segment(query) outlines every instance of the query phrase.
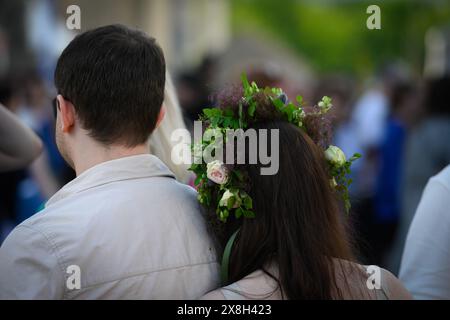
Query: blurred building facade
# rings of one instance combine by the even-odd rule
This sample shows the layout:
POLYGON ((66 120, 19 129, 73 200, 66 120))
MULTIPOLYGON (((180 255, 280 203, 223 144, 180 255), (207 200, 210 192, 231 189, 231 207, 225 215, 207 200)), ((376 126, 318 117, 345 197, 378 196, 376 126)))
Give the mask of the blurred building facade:
POLYGON ((64 15, 64 8, 71 4, 76 4, 81 8, 82 20, 82 31, 102 25, 119 23, 138 28, 157 38, 165 53, 168 65, 172 70, 176 71, 200 63, 201 59, 205 54, 218 53, 225 49, 228 45, 231 37, 230 14, 229 2, 225 0, 102 0, 95 1, 83 0, 70 1, 64 0, 59 3, 60 13, 64 15))

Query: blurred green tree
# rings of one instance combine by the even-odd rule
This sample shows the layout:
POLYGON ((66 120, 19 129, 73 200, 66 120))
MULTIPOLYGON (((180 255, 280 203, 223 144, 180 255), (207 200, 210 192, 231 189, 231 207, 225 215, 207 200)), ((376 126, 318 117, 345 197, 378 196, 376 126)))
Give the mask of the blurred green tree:
POLYGON ((450 25, 450 0, 435 0, 429 1, 409 0, 371 1, 340 0, 303 1, 295 0, 232 0, 233 25, 235 32, 255 28, 280 40, 308 59, 318 72, 350 72, 360 76, 366 76, 372 73, 380 66, 387 62, 400 59, 405 60, 415 72, 421 73, 424 53, 424 36, 429 27, 450 25), (365 11, 370 4, 377 4, 381 9, 381 30, 368 30, 365 22, 369 16, 365 11))

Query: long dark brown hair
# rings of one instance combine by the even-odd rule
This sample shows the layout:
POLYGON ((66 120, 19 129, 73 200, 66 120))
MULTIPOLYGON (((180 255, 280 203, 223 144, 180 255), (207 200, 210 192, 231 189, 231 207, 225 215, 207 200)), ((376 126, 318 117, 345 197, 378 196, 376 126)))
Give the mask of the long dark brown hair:
MULTIPOLYGON (((257 130, 259 139, 259 129, 279 130, 279 171, 274 175, 261 175, 262 163, 235 165, 248 176, 248 193, 252 198, 256 217, 235 219, 232 216, 219 233, 222 248, 234 232, 239 229, 238 233, 232 248, 229 264, 228 284, 238 281, 257 270, 263 270, 277 281, 284 298, 293 299, 330 299, 342 297, 341 288, 337 283, 336 270, 336 261, 353 260, 352 252, 344 215, 333 187, 331 186, 322 144, 326 144, 326 134, 319 122, 324 120, 310 116, 305 120, 308 124, 308 134, 296 126, 281 119, 273 112, 274 108, 266 97, 262 96, 258 104, 254 122, 249 127, 257 130), (268 263, 275 263, 279 273, 273 276, 267 268, 268 263)), ((233 99, 233 95, 240 95, 234 91, 231 95, 222 94, 218 103, 218 107, 234 109, 238 108, 238 99, 233 99)), ((270 149, 270 139, 268 139, 267 148, 270 149)))

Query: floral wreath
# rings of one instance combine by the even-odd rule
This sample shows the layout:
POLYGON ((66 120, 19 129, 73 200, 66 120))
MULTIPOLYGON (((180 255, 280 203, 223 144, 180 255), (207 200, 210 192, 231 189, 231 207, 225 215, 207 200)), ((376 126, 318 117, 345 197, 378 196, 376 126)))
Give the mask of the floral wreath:
MULTIPOLYGON (((221 222, 226 222, 231 213, 238 219, 242 217, 247 218, 255 218, 252 199, 244 189, 245 181, 245 174, 237 169, 231 169, 218 159, 207 163, 203 159, 203 152, 214 140, 205 139, 206 133, 201 142, 193 143, 192 148, 195 159, 202 159, 199 164, 194 162, 189 169, 196 174, 195 185, 198 192, 198 199, 201 204, 209 208, 214 208, 221 222)), ((280 88, 258 88, 255 82, 249 83, 245 74, 242 74, 243 95, 239 103, 239 113, 236 117, 232 109, 204 108, 200 120, 207 124, 206 131, 211 130, 224 134, 227 129, 248 129, 249 120, 255 120, 255 112, 258 107, 255 95, 262 93, 270 99, 279 116, 286 121, 299 127, 308 134, 304 121, 306 116, 302 96, 297 96, 296 102, 288 101, 286 96, 280 88), (246 108, 244 115, 244 104, 246 108)), ((341 196, 344 202, 346 212, 348 213, 351 206, 348 191, 348 187, 352 181, 348 176, 352 162, 361 157, 357 152, 348 160, 341 149, 336 146, 330 145, 324 148, 325 157, 328 163, 328 169, 331 179, 330 183, 341 196)), ((333 107, 330 97, 324 96, 315 107, 315 115, 323 116, 333 107)))

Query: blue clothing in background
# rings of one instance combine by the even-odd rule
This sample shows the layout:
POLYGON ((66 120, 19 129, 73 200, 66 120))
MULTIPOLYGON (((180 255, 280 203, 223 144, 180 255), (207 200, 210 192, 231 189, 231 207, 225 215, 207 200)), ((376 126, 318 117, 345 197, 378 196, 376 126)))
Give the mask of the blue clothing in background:
POLYGON ((406 128, 399 120, 390 116, 387 120, 384 135, 384 139, 380 149, 380 165, 376 188, 375 202, 376 220, 381 223, 398 221, 401 208, 401 183, 403 167, 403 153, 406 136, 406 128))

